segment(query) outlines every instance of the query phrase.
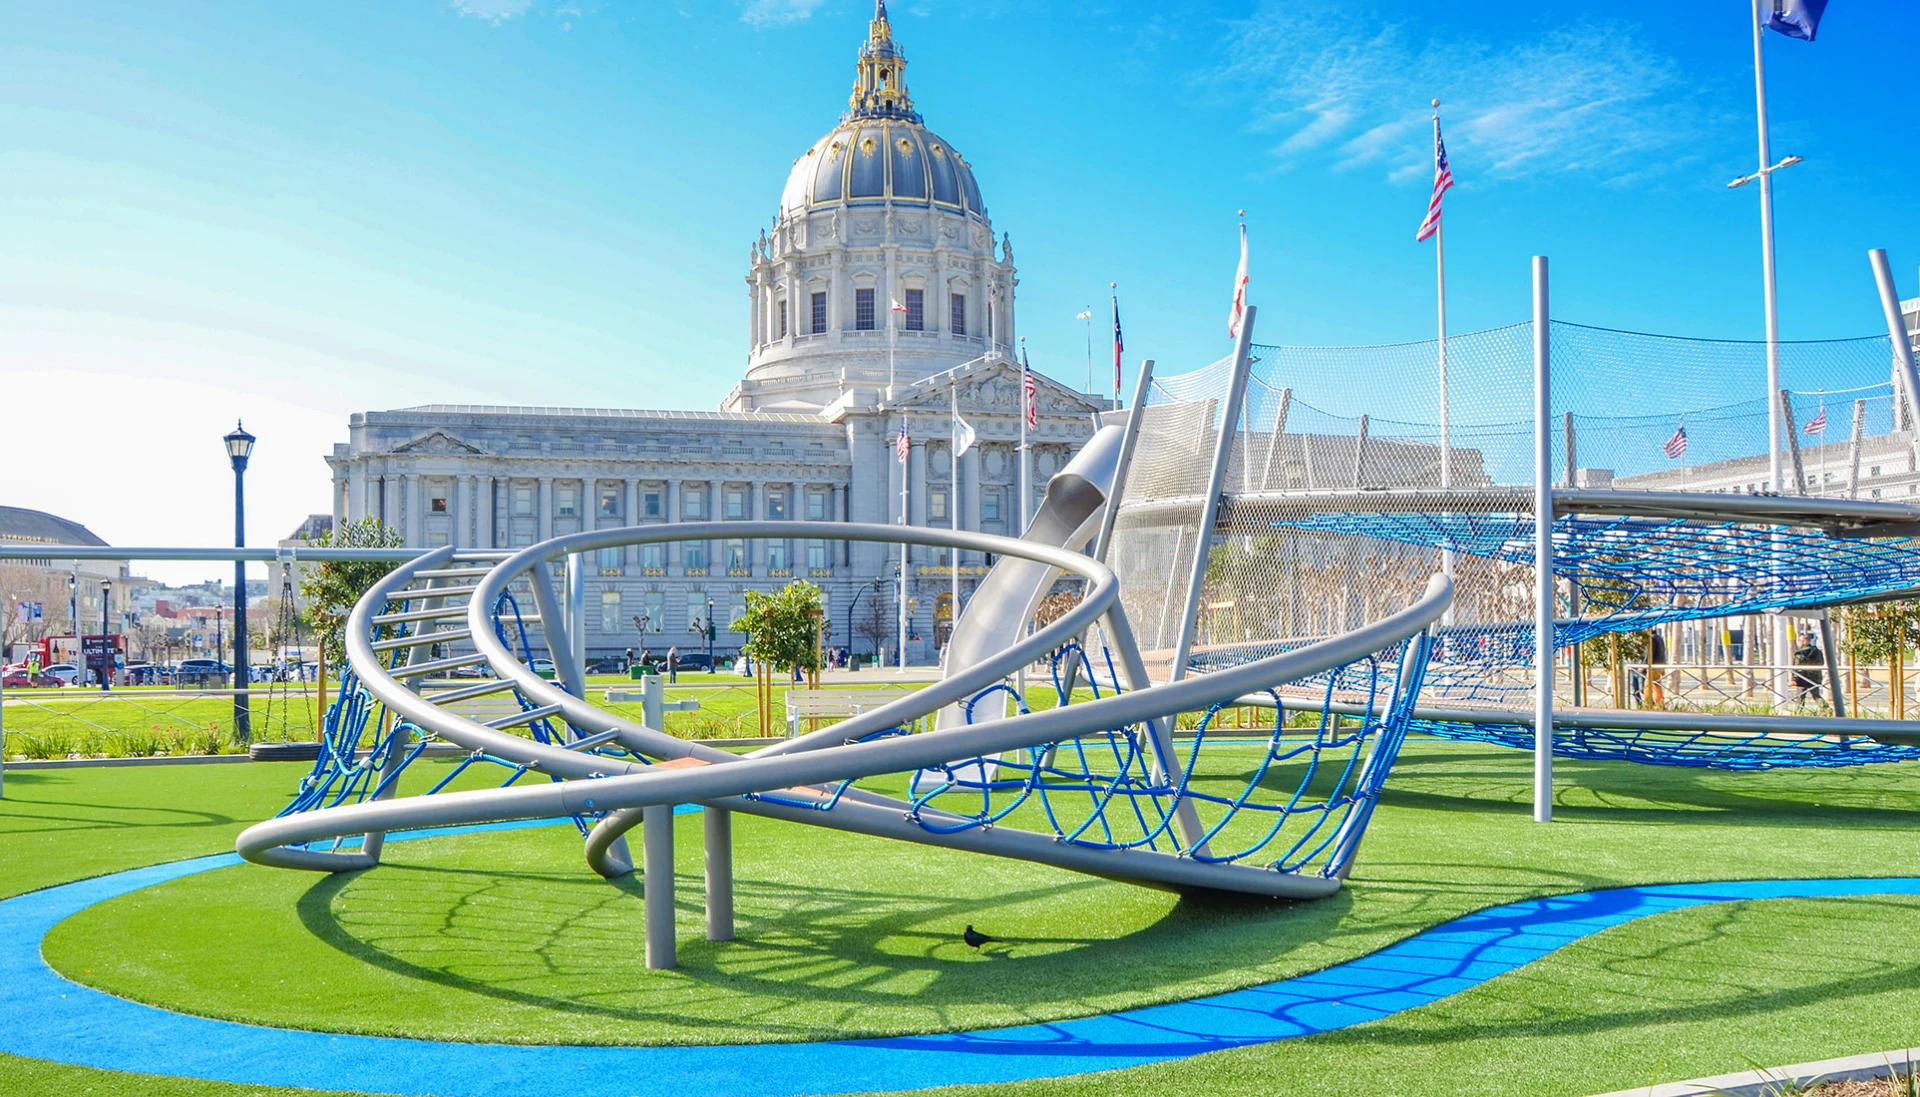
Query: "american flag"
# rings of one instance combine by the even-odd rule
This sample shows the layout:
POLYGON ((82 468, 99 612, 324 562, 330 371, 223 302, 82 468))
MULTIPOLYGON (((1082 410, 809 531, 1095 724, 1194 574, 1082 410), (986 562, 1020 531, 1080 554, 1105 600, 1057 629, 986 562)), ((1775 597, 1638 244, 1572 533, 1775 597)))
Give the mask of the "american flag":
POLYGON ((896 442, 896 453, 898 460, 904 465, 908 462, 911 442, 907 431, 903 425, 899 431, 896 442))
POLYGON ((1416 238, 1417 242, 1424 241, 1433 235, 1440 227, 1443 194, 1454 184, 1454 178, 1450 168, 1441 134, 1439 122, 1436 114, 1434 125, 1435 173, 1433 188, 1427 213, 1419 228, 1416 238))
POLYGON ((1809 434, 1823 434, 1826 427, 1826 415, 1823 405, 1817 416, 1807 422, 1803 428, 1803 432, 1809 434))
POLYGON ((1030 429, 1037 428, 1037 389, 1033 373, 1030 366, 1026 361, 1024 346, 1022 352, 1022 364, 1024 403, 1027 425, 1030 429))
POLYGON ((1688 446, 1688 438, 1684 426, 1682 424, 1665 443, 1663 447, 1666 456, 1670 458, 1679 458, 1685 453, 1688 446))
POLYGON ((1122 356, 1124 349, 1121 321, 1117 303, 1117 293, 1113 298, 1113 350, 1114 392, 1116 400, 1120 398, 1122 379, 1122 356))

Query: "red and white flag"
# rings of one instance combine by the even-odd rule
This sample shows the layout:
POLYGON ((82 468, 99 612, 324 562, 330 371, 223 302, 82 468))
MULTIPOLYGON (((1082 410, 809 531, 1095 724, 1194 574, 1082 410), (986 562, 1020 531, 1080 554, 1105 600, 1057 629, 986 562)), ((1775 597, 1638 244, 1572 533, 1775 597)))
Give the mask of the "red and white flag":
POLYGON ((1424 241, 1433 235, 1440 227, 1443 194, 1455 183, 1450 167, 1441 134, 1437 113, 1434 121, 1435 171, 1434 183, 1428 210, 1417 232, 1416 242, 1424 241))
POLYGON ((896 442, 896 453, 898 459, 903 466, 907 463, 910 451, 910 440, 906 428, 902 426, 898 434, 896 442))
POLYGON ((1037 390, 1033 372, 1026 362, 1024 348, 1022 356, 1023 390, 1023 402, 1027 425, 1030 429, 1037 428, 1037 390))
POLYGON ((1239 230, 1240 253, 1238 267, 1234 281, 1232 302, 1228 330, 1229 339, 1237 339, 1240 332, 1241 323, 1244 315, 1246 290, 1249 279, 1248 268, 1248 246, 1246 226, 1242 219, 1239 230))
POLYGON ((1688 445, 1688 440, 1684 425, 1681 425, 1663 446, 1664 453, 1671 459, 1676 459, 1680 457, 1686 452, 1688 445))
POLYGON ((1823 405, 1818 414, 1804 425, 1803 432, 1807 434, 1814 434, 1823 435, 1826 428, 1826 415, 1823 405))

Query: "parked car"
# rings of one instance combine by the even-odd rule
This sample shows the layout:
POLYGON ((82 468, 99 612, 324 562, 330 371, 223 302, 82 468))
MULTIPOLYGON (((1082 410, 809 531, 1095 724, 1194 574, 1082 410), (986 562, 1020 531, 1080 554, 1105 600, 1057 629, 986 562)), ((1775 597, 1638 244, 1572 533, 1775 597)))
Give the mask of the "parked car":
POLYGON ((31 673, 25 664, 7 668, 0 676, 0 688, 8 689, 61 687, 65 684, 61 679, 45 672, 31 673))
POLYGON ((65 685, 74 685, 79 677, 78 669, 74 664, 68 663, 56 663, 43 668, 42 673, 57 679, 65 685))
POLYGON ((709 671, 713 670, 713 658, 705 653, 683 653, 678 655, 675 661, 675 669, 680 670, 709 671))
POLYGON ((176 681, 182 684, 223 687, 227 683, 231 668, 221 660, 210 658, 189 658, 181 661, 176 676, 176 681))
POLYGON ((127 663, 122 669, 125 676, 124 680, 131 685, 147 685, 158 684, 163 681, 163 668, 147 662, 127 663))
POLYGON ((531 661, 530 666, 535 673, 543 677, 551 679, 556 677, 557 672, 554 664, 550 659, 536 658, 531 661))

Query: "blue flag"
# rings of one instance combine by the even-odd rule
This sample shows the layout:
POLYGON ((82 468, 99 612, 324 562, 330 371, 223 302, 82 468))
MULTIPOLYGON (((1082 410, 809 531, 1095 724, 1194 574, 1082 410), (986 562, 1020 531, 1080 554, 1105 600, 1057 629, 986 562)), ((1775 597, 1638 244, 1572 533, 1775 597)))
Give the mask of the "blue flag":
POLYGON ((1765 17, 1766 27, 1791 37, 1811 41, 1815 38, 1818 24, 1823 15, 1828 0, 1771 0, 1772 12, 1765 17))

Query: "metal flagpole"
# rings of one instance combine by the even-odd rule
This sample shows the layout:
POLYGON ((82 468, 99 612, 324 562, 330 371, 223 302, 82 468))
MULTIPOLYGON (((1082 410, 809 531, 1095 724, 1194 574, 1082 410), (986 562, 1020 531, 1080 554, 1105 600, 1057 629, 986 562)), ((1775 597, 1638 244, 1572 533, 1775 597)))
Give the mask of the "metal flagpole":
POLYGON ((1090 395, 1094 392, 1094 379, 1091 355, 1091 306, 1089 305, 1083 311, 1081 317, 1086 323, 1087 391, 1090 395))
POLYGON ((1553 522, 1550 409, 1550 317, 1547 256, 1533 257, 1535 445, 1534 491, 1535 627, 1534 650, 1535 672, 1534 723, 1535 729, 1534 818, 1537 823, 1552 820, 1552 747, 1555 638, 1554 631, 1554 591, 1553 522))
MULTIPOLYGON (((1450 429, 1450 401, 1448 369, 1447 319, 1444 252, 1444 224, 1443 220, 1435 222, 1435 245, 1437 280, 1439 432, 1440 458, 1440 485, 1443 491, 1452 488, 1450 429)), ((1450 581, 1454 579, 1457 560, 1455 551, 1449 548, 1442 551, 1443 571, 1450 581)), ((1435 148, 1440 148, 1439 100, 1432 100, 1435 148)), ((1443 624, 1450 626, 1454 623, 1454 608, 1451 602, 1444 613, 1443 624)))
MULTIPOLYGON (((907 588, 908 546, 903 542, 900 547, 897 617, 898 621, 897 666, 903 670, 905 666, 905 645, 907 633, 907 588)), ((905 527, 908 523, 908 488, 907 479, 909 468, 907 456, 908 451, 903 446, 903 452, 898 456, 901 469, 900 524, 905 527)))
POLYGON ((1020 474, 1018 482, 1018 491, 1020 514, 1016 527, 1016 536, 1023 536, 1031 514, 1029 484, 1028 401, 1026 386, 1029 376, 1029 367, 1026 362, 1025 337, 1021 337, 1020 357, 1021 371, 1018 450, 1020 462, 1020 474))
MULTIPOLYGON (((948 502, 949 527, 960 529, 961 499, 959 415, 957 397, 958 369, 952 375, 950 391, 951 402, 950 443, 950 496, 948 502)), ((961 607, 959 549, 949 547, 951 569, 951 596, 948 639, 950 645, 959 618, 961 607)))

